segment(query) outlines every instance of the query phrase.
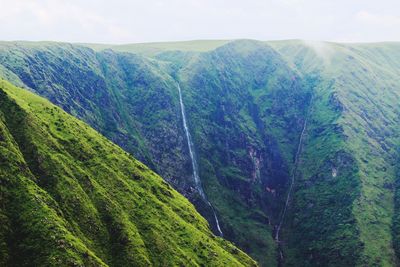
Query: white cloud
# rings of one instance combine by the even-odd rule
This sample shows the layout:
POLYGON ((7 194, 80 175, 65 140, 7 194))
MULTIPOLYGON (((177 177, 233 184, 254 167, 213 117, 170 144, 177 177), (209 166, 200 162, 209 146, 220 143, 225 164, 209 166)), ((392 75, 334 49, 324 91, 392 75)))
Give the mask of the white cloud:
POLYGON ((309 47, 314 50, 315 54, 320 58, 321 58, 324 63, 324 65, 330 65, 331 62, 335 52, 334 48, 330 44, 326 42, 316 41, 303 41, 303 43, 309 47))
POLYGON ((400 40, 399 23, 400 1, 396 0, 285 0, 158 0, 37 0, 0 0, 0 39, 11 40, 19 39, 36 40, 50 40, 80 42, 98 42, 115 43, 201 39, 212 39, 249 38, 266 40, 283 39, 342 40, 368 41, 373 40, 400 40))
POLYGON ((400 27, 400 16, 380 14, 376 14, 368 12, 369 11, 362 10, 356 14, 356 19, 360 22, 369 24, 377 26, 396 27, 400 27))

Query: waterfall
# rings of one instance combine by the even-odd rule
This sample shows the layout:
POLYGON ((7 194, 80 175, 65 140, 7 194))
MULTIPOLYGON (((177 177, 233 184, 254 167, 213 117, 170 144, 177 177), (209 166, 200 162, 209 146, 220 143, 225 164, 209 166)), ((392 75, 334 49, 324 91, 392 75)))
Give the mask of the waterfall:
POLYGON ((203 189, 198 171, 198 166, 195 153, 194 146, 188 126, 186 116, 184 104, 183 102, 181 89, 179 83, 177 85, 178 88, 180 105, 181 112, 183 124, 190 156, 192 164, 193 176, 196 188, 202 198, 210 207, 213 213, 218 232, 220 236, 224 236, 220 227, 218 218, 213 206, 212 205, 208 200, 203 189))
POLYGON ((290 184, 285 203, 281 216, 279 223, 277 226, 275 234, 275 241, 277 242, 279 255, 278 262, 278 266, 282 266, 282 262, 284 261, 284 256, 282 246, 280 239, 280 231, 285 219, 286 214, 293 191, 294 186, 297 172, 299 165, 299 161, 303 143, 306 130, 309 117, 311 112, 314 95, 312 93, 311 96, 305 119, 303 123, 302 130, 299 139, 295 156, 294 161, 290 184))
POLYGON ((297 169, 298 169, 298 165, 300 154, 305 132, 307 126, 307 122, 308 118, 306 118, 303 124, 302 130, 296 152, 295 157, 294 165, 291 177, 291 181, 283 210, 280 221, 276 230, 275 239, 278 242, 280 242, 279 237, 280 231, 285 218, 285 217, 289 204, 295 181, 297 169))

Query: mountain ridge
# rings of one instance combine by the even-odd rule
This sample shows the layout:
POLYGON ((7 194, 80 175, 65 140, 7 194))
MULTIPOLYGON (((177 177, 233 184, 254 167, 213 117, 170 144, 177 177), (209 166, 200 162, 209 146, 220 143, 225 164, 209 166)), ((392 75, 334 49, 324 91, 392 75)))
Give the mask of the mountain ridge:
POLYGON ((255 265, 254 261, 232 245, 223 240, 212 235, 205 220, 198 215, 191 204, 159 177, 124 151, 101 136, 88 126, 67 114, 43 99, 1 80, 0 84, 1 136, 1 192, 2 204, 0 216, 2 222, 1 241, 1 262, 5 265, 18 266, 41 265, 107 266, 132 265, 137 266, 187 264, 196 266, 203 264, 218 265, 230 264, 241 266, 255 265))
POLYGON ((312 109, 302 145, 295 185, 281 233, 285 266, 374 266, 396 266, 398 254, 398 197, 396 169, 398 165, 399 129, 399 111, 400 43, 354 44, 342 44, 326 42, 307 42, 298 40, 269 42, 239 40, 205 51, 181 51, 173 43, 167 50, 138 54, 108 50, 98 51, 75 45, 49 45, 44 47, 0 46, 0 71, 2 76, 39 94, 46 97, 72 114, 86 121, 116 143, 139 158, 160 174, 191 201, 216 231, 211 213, 194 188, 191 166, 185 141, 175 81, 180 81, 190 130, 198 157, 200 175, 204 188, 219 216, 224 236, 252 255, 263 266, 277 266, 278 257, 273 235, 285 201, 299 138, 307 109, 312 109), (314 99, 310 105, 309 100, 313 93, 314 99))

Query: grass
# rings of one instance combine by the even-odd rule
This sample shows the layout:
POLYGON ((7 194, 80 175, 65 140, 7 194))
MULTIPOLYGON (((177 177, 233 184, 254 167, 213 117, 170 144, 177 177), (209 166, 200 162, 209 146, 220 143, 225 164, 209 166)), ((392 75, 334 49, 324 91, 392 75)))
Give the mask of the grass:
POLYGON ((58 265, 93 266, 116 266, 123 265, 146 266, 153 265, 160 266, 171 265, 250 266, 256 264, 248 256, 223 239, 215 237, 210 231, 207 223, 195 210, 191 204, 158 176, 123 150, 103 137, 84 123, 72 117, 43 99, 2 80, 0 84, 1 136, 1 174, 2 198, 6 204, 1 210, 1 220, 7 222, 1 229, 1 262, 12 265, 25 266, 31 265, 50 266, 58 265))
MULTIPOLYGON (((265 42, 242 40, 230 42, 217 40, 112 46, 90 45, 95 51, 83 46, 54 43, 0 43, 0 74, 14 83, 27 87, 83 120, 155 170, 194 203, 199 211, 213 224, 214 219, 203 203, 199 203, 192 186, 191 167, 181 122, 176 83, 180 82, 191 132, 196 148, 203 185, 211 203, 215 206, 225 236, 254 257, 262 265, 277 266, 276 245, 272 237, 274 225, 279 217, 286 192, 301 129, 307 109, 311 109, 293 195, 283 231, 285 266, 398 266, 400 236, 398 227, 399 215, 398 181, 399 135, 399 104, 400 50, 399 43, 347 44, 293 40, 289 41, 265 42), (309 103, 311 92, 316 96, 313 102, 309 103)), ((51 128, 53 133, 66 142, 74 138, 56 134, 64 123, 56 121, 51 128)), ((0 220, 9 225, 8 218, 0 213, 0 220)), ((125 217, 118 217, 118 225, 126 221, 125 217)), ((54 158, 58 162, 65 162, 64 158, 54 158)), ((74 156, 85 159, 87 154, 74 156)))

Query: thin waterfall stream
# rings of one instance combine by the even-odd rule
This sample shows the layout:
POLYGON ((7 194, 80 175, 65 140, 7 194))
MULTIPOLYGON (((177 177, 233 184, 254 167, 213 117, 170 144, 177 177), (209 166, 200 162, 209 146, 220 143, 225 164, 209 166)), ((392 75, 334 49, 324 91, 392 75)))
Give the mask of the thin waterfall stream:
POLYGON ((281 266, 284 259, 283 251, 282 249, 280 237, 280 232, 282 225, 284 222, 289 203, 292 195, 299 163, 299 159, 301 152, 305 134, 312 105, 314 97, 312 93, 310 100, 309 105, 304 122, 303 123, 302 130, 299 139, 295 156, 294 161, 294 165, 291 176, 291 180, 284 207, 282 212, 281 217, 276 229, 275 236, 275 240, 278 245, 279 259, 278 258, 279 265, 277 266, 281 266))
POLYGON ((200 177, 198 171, 198 166, 195 153, 194 146, 189 129, 187 124, 187 120, 182 95, 181 89, 179 83, 177 83, 178 90, 179 92, 179 96, 180 106, 183 124, 184 129, 186 136, 190 156, 192 164, 193 174, 195 185, 196 188, 202 198, 210 207, 213 213, 218 232, 220 236, 223 236, 223 233, 220 227, 219 221, 216 213, 213 206, 212 205, 208 200, 206 195, 203 189, 200 177))
POLYGON ((295 181, 296 174, 298 166, 298 162, 301 150, 304 135, 307 124, 307 117, 304 122, 297 149, 295 157, 294 166, 293 171, 291 177, 291 181, 290 185, 286 199, 285 204, 280 221, 276 230, 275 237, 276 242, 280 242, 279 237, 280 231, 285 218, 286 212, 289 205, 289 203, 293 189, 293 188, 295 181))

